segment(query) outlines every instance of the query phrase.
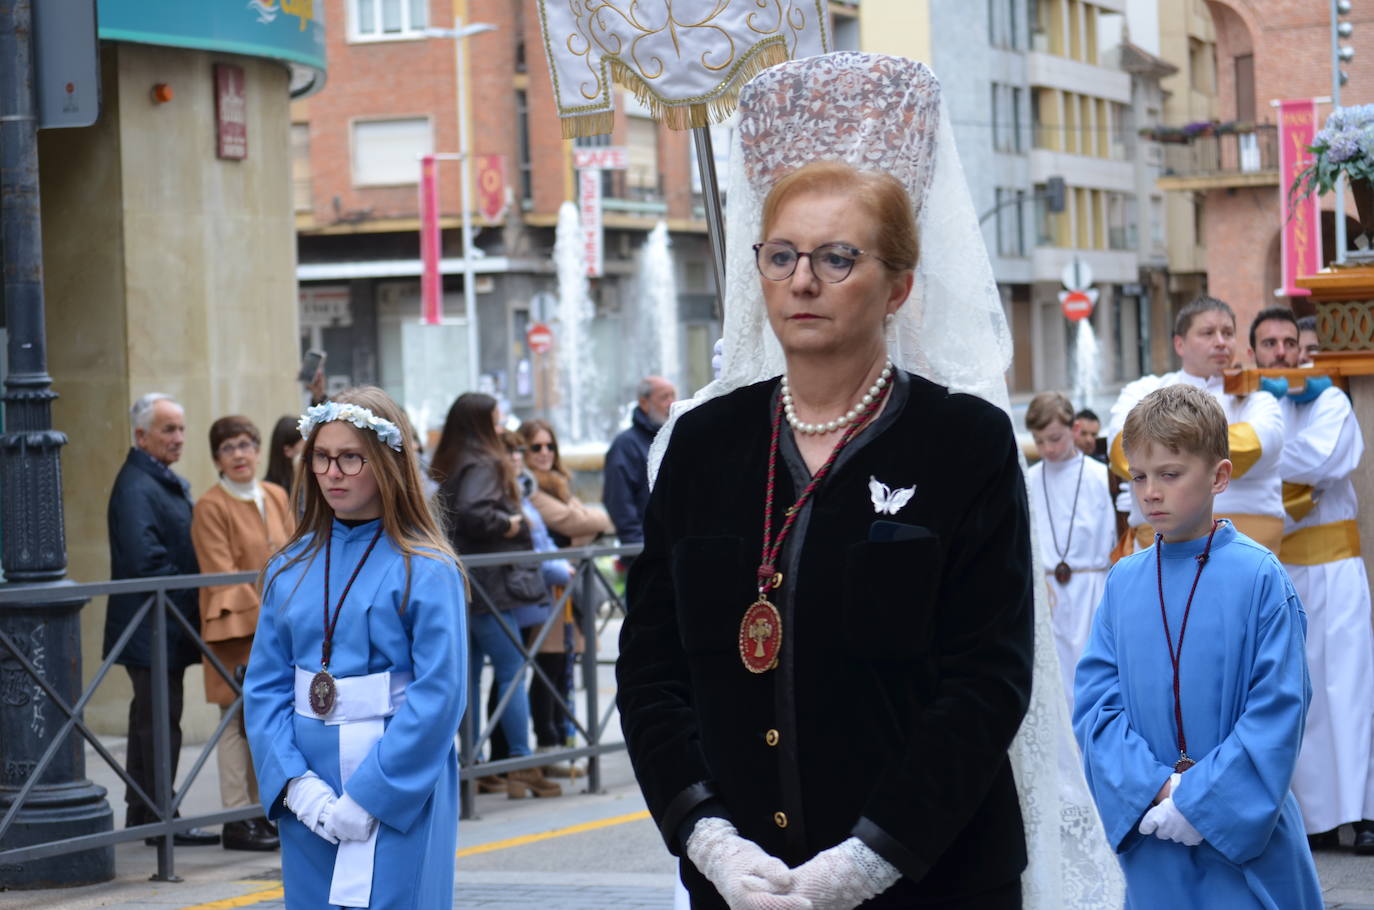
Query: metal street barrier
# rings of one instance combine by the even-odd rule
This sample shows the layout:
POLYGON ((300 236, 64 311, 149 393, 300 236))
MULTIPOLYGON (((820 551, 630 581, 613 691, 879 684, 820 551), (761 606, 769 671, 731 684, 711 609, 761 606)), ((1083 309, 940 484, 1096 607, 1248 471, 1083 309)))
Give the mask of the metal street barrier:
MULTIPOLYGON (((174 576, 83 584, 61 583, 0 586, 0 607, 74 601, 115 594, 144 593, 148 596, 77 699, 69 704, 52 686, 27 649, 0 627, 0 659, 6 674, 26 676, 65 720, 37 759, 17 793, 6 798, 7 807, 0 819, 0 845, 15 826, 16 817, 75 730, 159 820, 154 823, 0 850, 0 869, 51 857, 98 849, 150 837, 158 837, 156 880, 176 882, 172 834, 192 828, 258 817, 260 806, 243 807, 189 816, 175 815, 229 723, 236 723, 243 706, 242 688, 168 596, 171 592, 216 585, 256 582, 257 572, 174 576), (151 678, 153 711, 154 793, 145 792, 84 722, 81 713, 145 619, 152 616, 151 678), (188 635, 237 696, 177 788, 172 780, 167 647, 169 616, 188 635)), ((499 615, 503 628, 524 656, 524 667, 533 667, 538 683, 549 686, 557 702, 574 722, 584 744, 552 752, 479 764, 476 757, 517 691, 513 686, 499 702, 480 740, 473 735, 478 693, 471 693, 459 738, 462 818, 472 817, 477 776, 587 758, 589 792, 601 790, 599 756, 625 747, 621 742, 605 743, 602 735, 614 709, 614 699, 602 712, 596 675, 598 633, 608 618, 624 611, 624 603, 594 561, 598 557, 634 556, 642 547, 636 546, 592 546, 543 553, 527 552, 465 556, 464 566, 515 565, 562 558, 575 562, 575 575, 528 649, 519 630, 499 615), (577 712, 533 659, 570 596, 580 606, 580 626, 585 642, 582 660, 586 723, 577 721, 577 712), (610 607, 598 628, 602 605, 610 607)), ((491 603, 487 593, 474 581, 472 598, 491 603)), ((15 688, 13 680, 5 680, 6 691, 15 688)))

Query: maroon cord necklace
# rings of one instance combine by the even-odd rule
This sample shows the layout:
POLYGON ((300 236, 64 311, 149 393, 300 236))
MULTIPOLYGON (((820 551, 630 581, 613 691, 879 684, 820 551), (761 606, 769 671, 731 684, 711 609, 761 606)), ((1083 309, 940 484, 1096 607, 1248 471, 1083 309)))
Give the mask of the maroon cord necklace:
POLYGON ((329 604, 330 554, 332 547, 332 525, 325 538, 325 568, 323 593, 324 623, 322 646, 321 669, 311 680, 309 688, 309 700, 311 708, 316 714, 323 717, 329 714, 335 705, 337 690, 334 679, 328 671, 332 649, 332 639, 340 617, 342 607, 353 585, 374 548, 382 535, 383 527, 380 521, 375 533, 352 573, 336 605, 331 620, 329 604))
POLYGON ((1162 560, 1161 553, 1163 542, 1162 535, 1157 534, 1155 542, 1158 592, 1161 613, 1172 669, 1172 687, 1179 756, 1173 767, 1176 772, 1182 773, 1196 764, 1188 755, 1181 706, 1180 681, 1180 662, 1183 642, 1192 602, 1204 567, 1209 558, 1211 545, 1220 522, 1215 520, 1203 552, 1194 557, 1198 564, 1182 617, 1177 649, 1174 645, 1165 608, 1162 578, 1162 560))
POLYGON ((847 428, 825 461, 816 472, 795 502, 785 513, 786 517, 776 539, 772 539, 772 515, 775 492, 776 468, 784 404, 780 393, 772 424, 763 523, 762 553, 758 574, 759 597, 746 611, 741 621, 738 638, 740 657, 746 669, 755 674, 765 673, 777 667, 782 638, 782 624, 780 612, 768 599, 769 593, 780 588, 784 577, 775 567, 784 542, 798 515, 833 465, 841 451, 862 429, 884 401, 893 384, 888 381, 847 428))

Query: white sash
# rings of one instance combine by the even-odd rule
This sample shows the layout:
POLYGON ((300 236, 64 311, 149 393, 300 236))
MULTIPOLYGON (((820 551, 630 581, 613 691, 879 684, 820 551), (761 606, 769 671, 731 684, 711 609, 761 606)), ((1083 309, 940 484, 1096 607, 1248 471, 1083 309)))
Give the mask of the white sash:
MULTIPOLYGON (((386 671, 368 675, 335 679, 336 693, 335 706, 322 718, 309 707, 309 684, 315 673, 298 667, 295 671, 295 713, 338 727, 340 776, 341 787, 345 785, 385 731, 385 718, 394 714, 405 700, 405 687, 414 679, 411 673, 386 671)), ((338 845, 328 901, 331 905, 365 908, 370 902, 376 841, 380 822, 366 841, 341 841, 338 845)))

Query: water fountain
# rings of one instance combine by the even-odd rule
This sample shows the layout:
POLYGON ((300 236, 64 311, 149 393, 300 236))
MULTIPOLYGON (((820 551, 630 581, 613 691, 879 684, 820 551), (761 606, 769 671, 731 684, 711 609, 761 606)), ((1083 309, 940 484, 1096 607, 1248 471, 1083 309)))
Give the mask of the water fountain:
POLYGON ((1074 361, 1073 380, 1074 404, 1076 408, 1091 408, 1101 386, 1099 345, 1090 318, 1079 319, 1074 348, 1074 361))
POLYGON ((571 442, 588 440, 587 407, 591 400, 589 389, 590 371, 584 370, 591 354, 589 326, 595 312, 588 294, 587 269, 577 207, 571 202, 564 202, 560 208, 556 228, 554 254, 558 288, 556 350, 559 366, 559 403, 556 410, 558 428, 571 442))
POLYGON ((660 220, 648 236, 640 252, 637 272, 638 300, 640 319, 639 346, 643 353, 639 373, 645 375, 654 373, 664 376, 682 392, 684 388, 680 359, 680 328, 676 285, 670 248, 671 244, 666 223, 660 220))

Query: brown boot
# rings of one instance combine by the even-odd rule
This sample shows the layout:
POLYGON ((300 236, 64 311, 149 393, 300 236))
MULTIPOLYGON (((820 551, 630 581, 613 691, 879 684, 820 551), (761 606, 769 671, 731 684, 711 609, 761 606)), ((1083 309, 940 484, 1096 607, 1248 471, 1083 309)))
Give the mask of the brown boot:
POLYGON ((506 792, 508 788, 506 779, 500 775, 484 775, 476 779, 478 793, 495 793, 506 792))
POLYGON ((508 772, 507 776, 508 794, 509 798, 522 798, 528 794, 537 797, 554 797, 562 795, 562 789, 558 783, 547 780, 538 768, 530 768, 508 772))

